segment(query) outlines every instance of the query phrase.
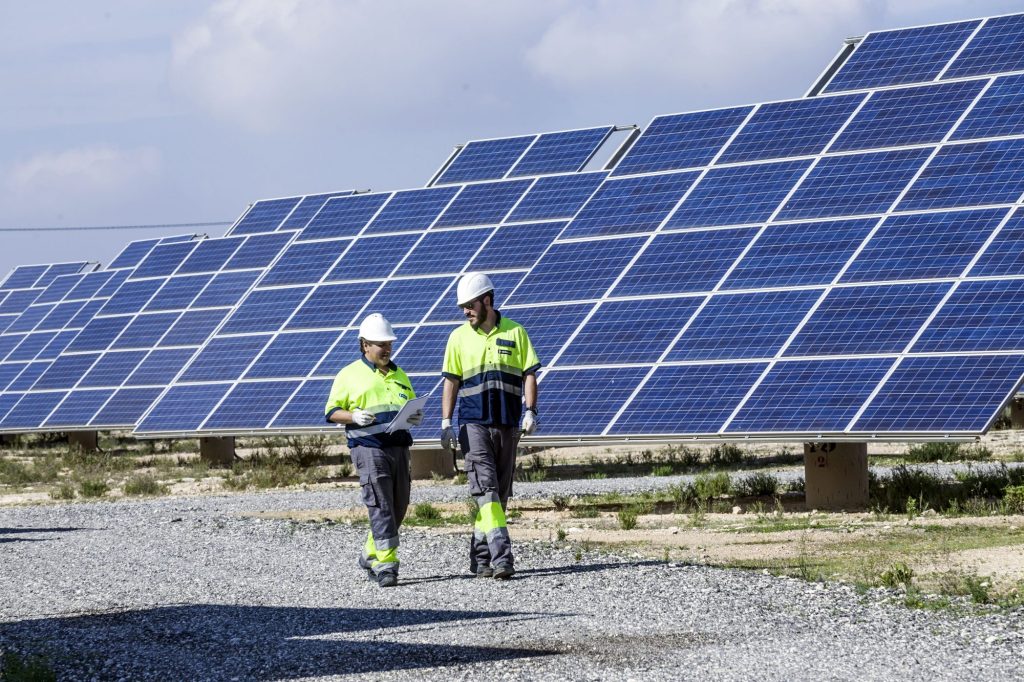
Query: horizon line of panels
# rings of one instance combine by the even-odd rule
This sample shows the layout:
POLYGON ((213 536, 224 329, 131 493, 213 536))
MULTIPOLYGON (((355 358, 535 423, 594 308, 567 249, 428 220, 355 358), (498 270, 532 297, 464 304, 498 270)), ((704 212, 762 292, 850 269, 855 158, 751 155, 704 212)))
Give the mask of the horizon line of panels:
MULTIPOLYGON (((328 201, 213 338, 136 428, 137 433, 220 429, 226 422, 238 427, 264 427, 281 410, 281 419, 294 423, 300 413, 304 426, 320 416, 322 404, 313 413, 295 406, 326 398, 309 388, 331 378, 355 357, 347 344, 363 313, 381 312, 400 329, 410 329, 409 343, 434 343, 433 330, 448 327, 425 323, 452 322, 462 318, 454 299, 454 285, 460 273, 472 269, 490 272, 499 291, 509 292, 607 174, 598 172, 452 187, 444 186, 390 193, 364 194, 328 201), (505 225, 510 219, 531 221, 505 225)), ((404 346, 396 348, 396 358, 402 354, 404 346)))
POLYGON ((832 77, 822 92, 834 92, 924 82, 1024 70, 1024 13, 1004 16, 869 33, 832 77))
POLYGON ((234 236, 157 245, 141 259, 119 287, 98 308, 60 353, 24 392, 0 394, 0 399, 11 403, 0 421, 0 430, 57 429, 131 427, 219 325, 294 235, 294 231, 234 236))

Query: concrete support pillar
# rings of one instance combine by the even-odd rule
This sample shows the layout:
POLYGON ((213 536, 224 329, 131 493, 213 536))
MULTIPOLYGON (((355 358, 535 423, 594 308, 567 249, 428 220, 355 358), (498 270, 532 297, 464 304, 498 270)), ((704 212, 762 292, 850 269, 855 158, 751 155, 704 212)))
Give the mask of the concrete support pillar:
POLYGON ((447 478, 454 476, 455 472, 452 456, 440 448, 435 449, 418 449, 410 451, 411 467, 411 475, 413 479, 430 479, 435 474, 447 478))
POLYGON ((805 463, 805 482, 806 508, 833 511, 864 509, 869 506, 867 443, 804 443, 805 463))
POLYGON ((1014 429, 1024 429, 1024 398, 1018 397, 1014 397, 1010 402, 1009 406, 1010 410, 1010 415, 1011 427, 1014 429))
POLYGON ((83 451, 90 452, 98 451, 98 432, 94 431, 75 431, 73 432, 68 432, 68 441, 70 446, 79 448, 83 451))
POLYGON ((235 438, 230 437, 200 437, 200 460, 214 467, 229 468, 232 466, 235 454, 235 438))

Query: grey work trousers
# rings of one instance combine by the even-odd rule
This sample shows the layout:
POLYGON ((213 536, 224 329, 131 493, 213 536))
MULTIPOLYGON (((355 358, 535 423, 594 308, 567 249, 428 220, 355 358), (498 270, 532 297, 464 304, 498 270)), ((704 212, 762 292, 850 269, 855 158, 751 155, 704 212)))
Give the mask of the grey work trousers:
MULTIPOLYGON (((404 519, 409 505, 411 482, 409 463, 409 448, 404 446, 377 447, 357 446, 352 448, 350 455, 358 473, 363 501, 367 508, 370 525, 370 531, 378 556, 399 546, 399 527, 404 519)), ((373 557, 365 556, 365 551, 360 563, 378 573, 382 570, 397 570, 397 560, 382 564, 373 557)))
POLYGON ((483 567, 505 565, 512 566, 514 562, 511 541, 504 519, 504 514, 509 499, 512 495, 513 479, 519 431, 511 426, 491 426, 470 423, 461 425, 459 435, 460 446, 465 456, 465 464, 470 493, 476 502, 479 510, 485 510, 485 505, 498 502, 502 512, 498 525, 489 528, 486 517, 482 526, 479 511, 470 546, 470 571, 475 573, 483 567))

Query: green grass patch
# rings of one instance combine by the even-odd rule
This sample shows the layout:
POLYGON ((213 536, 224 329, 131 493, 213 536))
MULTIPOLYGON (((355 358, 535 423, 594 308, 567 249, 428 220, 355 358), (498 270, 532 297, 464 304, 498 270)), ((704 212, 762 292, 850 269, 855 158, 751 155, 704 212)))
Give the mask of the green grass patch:
POLYGON ((149 474, 136 474, 126 480, 123 487, 124 494, 128 496, 157 496, 166 494, 170 491, 168 487, 159 483, 156 478, 149 474))
POLYGON ((104 478, 84 478, 79 481, 79 494, 85 498, 100 498, 106 495, 109 490, 109 486, 104 478))

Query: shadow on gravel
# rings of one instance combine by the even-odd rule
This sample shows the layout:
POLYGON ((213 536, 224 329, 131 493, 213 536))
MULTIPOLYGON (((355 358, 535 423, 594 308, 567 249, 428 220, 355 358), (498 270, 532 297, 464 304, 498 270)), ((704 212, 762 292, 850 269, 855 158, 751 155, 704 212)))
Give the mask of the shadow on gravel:
POLYGON ((82 528, 70 527, 30 528, 8 528, 0 527, 0 543, 19 542, 38 542, 46 540, 50 538, 42 538, 20 537, 21 535, 47 533, 59 533, 86 530, 82 528))
MULTIPOLYGON (((632 568, 650 566, 665 566, 664 562, 653 560, 634 562, 610 562, 590 564, 572 564, 563 566, 532 569, 517 569, 513 582, 534 577, 538 577, 554 575, 568 575, 625 568, 632 568)), ((402 578, 400 584, 407 585, 458 580, 477 580, 476 576, 468 572, 463 574, 443 575, 412 578, 402 578)))
POLYGON ((459 630, 471 627, 474 620, 546 615, 510 612, 335 608, 187 605, 114 613, 39 619, 0 623, 0 650, 10 648, 44 656, 59 678, 74 677, 176 679, 247 679, 262 680, 348 674, 381 674, 391 671, 480 662, 492 662, 558 654, 556 650, 413 643, 383 640, 388 636, 409 636, 421 631, 450 630, 441 636, 430 636, 434 641, 457 642, 459 630), (345 633, 383 630, 365 642, 342 639, 345 633))

